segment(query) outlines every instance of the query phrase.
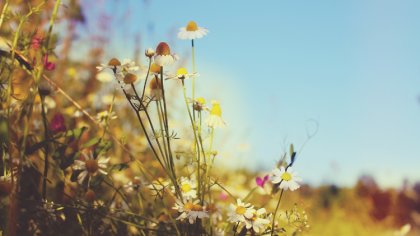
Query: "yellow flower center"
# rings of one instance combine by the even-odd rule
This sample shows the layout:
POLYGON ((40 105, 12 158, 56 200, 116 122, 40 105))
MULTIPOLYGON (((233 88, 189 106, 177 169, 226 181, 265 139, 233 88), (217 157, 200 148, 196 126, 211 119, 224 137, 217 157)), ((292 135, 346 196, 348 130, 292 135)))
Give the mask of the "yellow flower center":
POLYGON ((158 65, 154 63, 152 63, 150 68, 150 72, 158 74, 160 73, 161 67, 158 65))
POLYGON ((186 30, 189 31, 196 31, 198 30, 198 26, 197 26, 196 22, 192 21, 189 21, 186 27, 186 30))
POLYGON ((238 206, 235 211, 238 215, 242 215, 246 212, 246 208, 242 206, 238 206))
POLYGON ((203 207, 202 209, 202 206, 194 204, 192 210, 197 211, 202 211, 203 207))
POLYGON ((159 55, 170 55, 170 49, 168 44, 164 42, 160 42, 162 43, 159 43, 156 49, 156 54, 159 55))
POLYGON ((210 112, 211 115, 215 115, 221 117, 222 113, 220 106, 220 104, 216 103, 214 103, 210 112))
POLYGON ((287 172, 286 172, 282 174, 281 178, 285 181, 290 181, 292 178, 291 174, 287 172))
POLYGON ((177 70, 177 75, 180 76, 184 76, 188 74, 187 69, 182 67, 177 70))
POLYGON ((99 169, 98 162, 95 160, 86 160, 85 163, 86 171, 87 169, 88 173, 92 174, 97 173, 95 172, 99 169))
POLYGON ((194 204, 190 202, 188 202, 184 204, 184 209, 187 210, 192 210, 194 208, 194 204))
POLYGON ((202 105, 204 105, 206 101, 205 100, 203 97, 200 97, 195 100, 202 105))
POLYGON ((183 183, 185 184, 182 184, 181 189, 183 192, 189 192, 191 189, 191 185, 187 183, 183 183))

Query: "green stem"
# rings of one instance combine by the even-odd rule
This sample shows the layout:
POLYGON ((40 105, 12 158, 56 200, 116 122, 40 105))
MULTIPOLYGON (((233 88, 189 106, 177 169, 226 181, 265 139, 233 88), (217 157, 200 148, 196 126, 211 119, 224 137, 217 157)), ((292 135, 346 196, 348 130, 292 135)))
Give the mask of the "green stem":
MULTIPOLYGON (((43 180, 42 185, 42 196, 45 201, 46 198, 46 188, 47 180, 49 165, 48 159, 49 151, 49 146, 47 142, 44 147, 45 152, 43 180)), ((48 134, 48 130, 47 119, 46 115, 44 101, 45 103, 45 97, 41 96, 41 93, 40 95, 42 99, 41 100, 42 117, 44 128, 44 140, 48 140, 49 135, 48 134)))
POLYGON ((277 212, 279 208, 280 203, 284 192, 284 189, 282 189, 280 195, 279 199, 277 203, 275 211, 273 216, 272 227, 271 236, 275 235, 274 234, 275 221, 277 212))
POLYGON ((9 4, 9 0, 6 0, 5 2, 5 6, 4 4, 0 18, 0 30, 2 25, 2 24, 4 20, 5 15, 8 9, 9 4))

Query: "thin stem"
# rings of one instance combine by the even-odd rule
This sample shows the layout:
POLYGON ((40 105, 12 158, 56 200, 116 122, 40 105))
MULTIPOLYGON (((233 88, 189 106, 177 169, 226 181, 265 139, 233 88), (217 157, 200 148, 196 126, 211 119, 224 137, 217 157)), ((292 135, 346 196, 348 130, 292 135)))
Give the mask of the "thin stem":
MULTIPOLYGON (((49 165, 48 159, 49 151, 49 146, 47 142, 44 147, 45 152, 44 163, 44 168, 42 190, 42 195, 43 199, 46 199, 46 188, 47 180, 49 165)), ((38 94, 42 97, 41 102, 42 118, 44 127, 44 140, 48 140, 49 135, 48 134, 48 130, 47 119, 46 115, 44 101, 45 103, 45 97, 40 94, 38 94)))
MULTIPOLYGON (((161 136, 165 152, 165 162, 167 166, 169 166, 168 157, 169 157, 168 152, 167 145, 165 139, 164 126, 162 116, 162 112, 159 100, 157 100, 156 103, 156 107, 158 115, 160 128, 161 136)), ((158 137, 155 138, 158 139, 158 137)))
MULTIPOLYGON (((196 70, 195 61, 195 53, 194 40, 193 38, 191 42, 192 48, 192 63, 193 69, 192 73, 195 74, 196 70)), ((192 79, 192 97, 193 103, 194 105, 195 97, 195 75, 192 79)), ((195 122, 195 112, 193 108, 193 119, 195 122)))
POLYGON ((4 4, 0 18, 0 30, 2 25, 2 24, 4 20, 5 15, 8 9, 9 4, 9 0, 6 0, 5 2, 5 6, 4 4))
POLYGON ((273 216, 272 227, 271 236, 275 235, 274 234, 274 230, 276 215, 279 208, 280 203, 284 192, 284 189, 282 189, 280 195, 279 199, 277 203, 275 211, 273 216))

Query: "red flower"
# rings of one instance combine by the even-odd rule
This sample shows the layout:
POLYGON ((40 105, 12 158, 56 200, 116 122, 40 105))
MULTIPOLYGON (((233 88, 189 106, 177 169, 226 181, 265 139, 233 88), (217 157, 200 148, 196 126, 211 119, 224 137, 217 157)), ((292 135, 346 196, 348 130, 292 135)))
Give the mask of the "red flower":
POLYGON ((54 133, 65 132, 66 130, 65 121, 64 116, 60 113, 56 113, 53 118, 50 124, 50 130, 54 133))
POLYGON ((44 58, 44 69, 48 71, 50 71, 54 70, 56 65, 54 64, 56 63, 49 62, 48 59, 48 54, 46 54, 44 58))

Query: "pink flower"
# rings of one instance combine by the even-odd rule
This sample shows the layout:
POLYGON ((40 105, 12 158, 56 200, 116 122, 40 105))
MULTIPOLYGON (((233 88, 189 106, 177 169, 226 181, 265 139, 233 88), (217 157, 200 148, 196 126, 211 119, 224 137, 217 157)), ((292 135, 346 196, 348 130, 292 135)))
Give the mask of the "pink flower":
POLYGON ((64 116, 60 113, 56 113, 53 118, 50 124, 50 128, 53 133, 65 132, 66 130, 65 121, 64 116))
POLYGON ((48 71, 50 71, 54 70, 56 65, 54 64, 56 63, 49 62, 48 59, 48 54, 46 54, 44 58, 44 69, 48 71))
POLYGON ((44 40, 40 37, 36 36, 34 36, 31 41, 31 47, 36 50, 40 48, 42 44, 42 40, 44 40))
POLYGON ((268 175, 265 175, 264 178, 257 177, 256 180, 256 184, 262 188, 263 188, 266 182, 268 181, 269 177, 268 175))

